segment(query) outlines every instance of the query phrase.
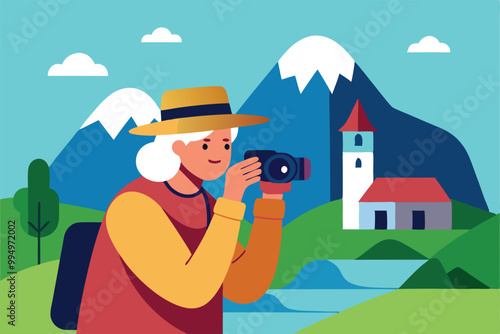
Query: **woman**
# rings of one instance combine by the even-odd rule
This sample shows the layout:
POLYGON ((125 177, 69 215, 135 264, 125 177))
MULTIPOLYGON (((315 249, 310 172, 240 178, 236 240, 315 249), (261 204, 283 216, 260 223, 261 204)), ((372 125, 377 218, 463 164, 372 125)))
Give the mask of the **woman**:
POLYGON ((245 249, 237 240, 241 220, 244 216, 245 206, 241 201, 246 187, 260 181, 260 163, 257 158, 248 159, 229 167, 232 144, 236 136, 238 127, 258 124, 269 121, 265 117, 231 114, 226 91, 221 87, 201 87, 164 92, 161 104, 163 121, 138 127, 129 131, 136 135, 156 135, 155 141, 144 146, 137 155, 137 168, 143 177, 131 182, 118 193, 107 210, 94 249, 83 294, 77 333, 222 333, 222 296, 236 303, 250 303, 260 298, 270 286, 278 261, 285 204, 282 198, 283 192, 290 190, 290 184, 272 184, 261 181, 262 199, 256 199, 254 210, 254 222, 248 244, 245 249), (216 200, 202 188, 203 181, 216 179, 226 173, 224 196, 216 200))

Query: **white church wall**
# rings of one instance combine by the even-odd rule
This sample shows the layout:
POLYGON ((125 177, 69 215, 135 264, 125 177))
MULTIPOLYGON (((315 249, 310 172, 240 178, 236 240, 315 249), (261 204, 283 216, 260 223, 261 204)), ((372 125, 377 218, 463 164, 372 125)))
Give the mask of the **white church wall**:
POLYGON ((343 229, 359 229, 359 200, 373 182, 373 152, 343 152, 343 229), (361 159, 361 167, 356 168, 356 163, 357 159, 361 159))

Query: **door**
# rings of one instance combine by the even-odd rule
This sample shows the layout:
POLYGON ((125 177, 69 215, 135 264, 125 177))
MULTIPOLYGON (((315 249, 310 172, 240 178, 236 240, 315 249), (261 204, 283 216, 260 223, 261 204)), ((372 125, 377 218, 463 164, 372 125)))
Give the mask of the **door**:
POLYGON ((413 224, 412 228, 415 229, 425 229, 425 211, 421 210, 415 210, 413 211, 412 212, 412 218, 413 224))
POLYGON ((387 211, 383 210, 385 211, 375 211, 375 229, 387 229, 387 211))

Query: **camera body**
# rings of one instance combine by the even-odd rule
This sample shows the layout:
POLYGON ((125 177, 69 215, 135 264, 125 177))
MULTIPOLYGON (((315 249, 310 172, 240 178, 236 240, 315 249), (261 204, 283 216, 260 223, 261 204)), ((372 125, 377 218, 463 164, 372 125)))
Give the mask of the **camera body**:
POLYGON ((309 178, 311 171, 311 164, 309 159, 305 158, 296 158, 286 153, 279 153, 273 150, 250 150, 245 152, 244 159, 247 159, 253 157, 258 157, 262 165, 261 181, 264 181, 276 183, 287 183, 293 180, 305 180, 309 178))

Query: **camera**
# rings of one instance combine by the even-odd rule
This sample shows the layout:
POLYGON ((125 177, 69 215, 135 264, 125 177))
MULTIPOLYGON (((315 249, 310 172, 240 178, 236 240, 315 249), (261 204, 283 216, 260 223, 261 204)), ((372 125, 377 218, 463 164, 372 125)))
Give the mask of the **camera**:
POLYGON ((273 150, 250 150, 245 152, 244 159, 255 157, 258 157, 262 165, 261 170, 262 168, 261 180, 276 183, 287 183, 293 180, 305 180, 309 178, 311 173, 311 164, 309 159, 305 158, 296 158, 286 153, 279 153, 273 150))

